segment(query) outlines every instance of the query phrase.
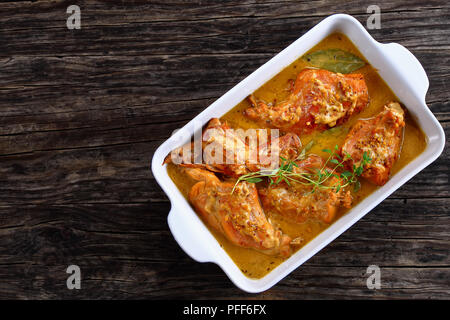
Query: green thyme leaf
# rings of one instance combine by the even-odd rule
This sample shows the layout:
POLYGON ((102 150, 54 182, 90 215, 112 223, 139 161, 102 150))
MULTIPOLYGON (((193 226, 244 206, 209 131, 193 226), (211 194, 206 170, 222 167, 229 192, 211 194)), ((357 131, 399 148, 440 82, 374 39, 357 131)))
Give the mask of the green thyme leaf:
POLYGON ((361 175, 363 172, 363 166, 360 166, 356 168, 355 172, 357 176, 361 176, 361 175))
POLYGON ((336 159, 331 159, 330 162, 334 164, 339 165, 339 161, 336 159))
POLYGON ((250 178, 246 180, 247 182, 252 183, 258 183, 263 181, 263 179, 259 178, 250 178))
POLYGON ((349 178, 352 174, 350 171, 345 171, 341 173, 341 177, 349 178))

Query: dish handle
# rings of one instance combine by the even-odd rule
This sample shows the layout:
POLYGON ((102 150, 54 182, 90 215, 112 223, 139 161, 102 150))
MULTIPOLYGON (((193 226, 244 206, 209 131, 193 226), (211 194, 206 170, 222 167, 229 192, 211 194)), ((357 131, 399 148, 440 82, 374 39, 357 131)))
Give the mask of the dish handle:
POLYGON ((172 204, 172 206, 167 219, 169 227, 173 236, 182 249, 193 259, 199 262, 214 262, 208 251, 207 243, 199 238, 199 232, 194 231, 199 228, 195 220, 190 217, 187 213, 184 213, 176 208, 172 204))
POLYGON ((386 52, 386 56, 392 58, 394 63, 398 68, 402 70, 402 74, 406 75, 406 80, 411 88, 414 88, 414 91, 418 92, 421 99, 425 100, 425 96, 429 87, 429 81, 425 71, 423 67, 416 57, 407 49, 401 45, 397 43, 389 43, 387 44, 382 44, 382 49, 386 52))

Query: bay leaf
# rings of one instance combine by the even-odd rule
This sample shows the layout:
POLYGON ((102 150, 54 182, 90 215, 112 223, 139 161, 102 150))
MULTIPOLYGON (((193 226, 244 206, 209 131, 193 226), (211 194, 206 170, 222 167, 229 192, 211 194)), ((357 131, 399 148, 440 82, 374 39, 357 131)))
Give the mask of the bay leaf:
POLYGON ((338 49, 327 49, 313 52, 303 56, 302 58, 310 64, 315 67, 331 71, 345 74, 350 73, 362 67, 366 64, 364 60, 357 56, 349 52, 338 49))

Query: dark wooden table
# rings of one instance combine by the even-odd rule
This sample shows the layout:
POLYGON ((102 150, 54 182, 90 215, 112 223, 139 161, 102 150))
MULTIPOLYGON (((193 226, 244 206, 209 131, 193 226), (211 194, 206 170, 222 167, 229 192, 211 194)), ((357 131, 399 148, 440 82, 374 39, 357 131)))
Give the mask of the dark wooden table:
POLYGON ((171 236, 166 221, 170 203, 152 177, 150 163, 154 150, 171 134, 237 83, 328 15, 339 12, 351 14, 366 26, 367 6, 375 3, 360 1, 176 1, 159 1, 41 1, 0 3, 0 298, 131 298, 254 298, 267 299, 340 298, 450 298, 450 190, 449 186, 450 94, 450 4, 446 1, 381 1, 381 29, 369 31, 380 42, 399 42, 413 52, 423 65, 430 79, 427 103, 446 131, 447 146, 440 158, 411 180, 335 241, 270 290, 260 294, 247 294, 236 288, 216 265, 195 263, 182 251, 171 236), (68 290, 66 268, 73 263, 82 268, 81 290, 68 290), (72 3, 81 7, 81 30, 68 30, 66 9, 72 3), (381 290, 368 290, 366 268, 373 264, 381 267, 381 290))

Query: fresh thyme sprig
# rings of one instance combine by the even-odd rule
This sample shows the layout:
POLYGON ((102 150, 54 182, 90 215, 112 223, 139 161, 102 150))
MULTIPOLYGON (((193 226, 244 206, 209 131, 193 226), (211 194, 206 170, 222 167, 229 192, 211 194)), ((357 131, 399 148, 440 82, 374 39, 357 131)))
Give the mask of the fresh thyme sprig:
POLYGON ((354 184, 354 192, 357 192, 361 186, 358 177, 362 175, 365 166, 373 160, 364 151, 363 158, 357 167, 354 163, 351 171, 345 170, 344 162, 352 159, 351 155, 347 153, 342 157, 337 152, 339 148, 336 144, 333 150, 327 149, 321 150, 329 154, 327 159, 322 166, 314 171, 306 172, 295 172, 294 167, 298 167, 296 161, 305 159, 307 152, 313 145, 313 140, 302 150, 297 158, 293 160, 289 160, 281 157, 281 164, 279 168, 271 170, 272 169, 262 170, 257 172, 253 172, 240 176, 233 187, 232 194, 239 182, 244 181, 251 183, 256 183, 264 181, 263 178, 268 178, 270 185, 277 184, 283 181, 289 185, 293 182, 312 187, 310 193, 314 193, 318 189, 331 189, 337 193, 342 189, 350 185, 354 184), (338 178, 336 183, 330 185, 324 184, 332 177, 338 178), (336 171, 340 169, 344 171, 340 173, 336 171), (332 169, 327 165, 333 164, 332 169))

